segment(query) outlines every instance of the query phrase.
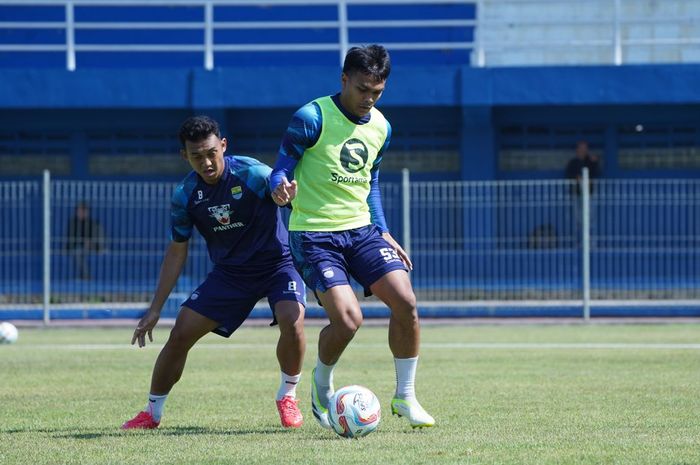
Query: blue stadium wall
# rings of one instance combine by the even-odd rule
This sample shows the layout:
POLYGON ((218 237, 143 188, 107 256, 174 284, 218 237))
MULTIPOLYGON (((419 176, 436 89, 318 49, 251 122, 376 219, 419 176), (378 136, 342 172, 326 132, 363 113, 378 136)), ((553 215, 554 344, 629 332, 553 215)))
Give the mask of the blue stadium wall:
MULTIPOLYGON (((192 114, 207 113, 221 121, 231 151, 272 160, 293 110, 314 98, 339 91, 340 78, 337 52, 216 52, 214 71, 204 71, 201 52, 167 53, 77 52, 77 71, 65 71, 66 57, 60 46, 66 42, 65 29, 11 28, 11 21, 64 22, 66 12, 62 6, 0 5, 0 44, 55 44, 57 52, 0 52, 0 181, 38 178, 43 168, 51 168, 53 179, 178 180, 188 167, 178 156, 177 130, 183 119, 192 114)), ((414 180, 487 180, 561 178, 576 141, 585 138, 602 157, 605 178, 698 178, 700 172, 700 65, 594 66, 570 67, 477 68, 470 66, 471 50, 457 48, 452 50, 392 51, 394 70, 379 106, 393 124, 392 146, 382 166, 382 180, 397 180, 401 166, 409 166, 414 180), (646 164, 636 163, 633 155, 647 151, 661 154, 646 164)), ((76 22, 145 21, 203 22, 203 9, 185 6, 168 7, 76 6, 76 22)), ((352 43, 449 42, 472 42, 474 27, 449 28, 356 28, 349 31, 352 43)), ((349 19, 475 19, 474 5, 451 5, 429 8, 413 5, 387 8, 379 3, 349 6, 349 19)), ((252 4, 243 7, 217 6, 214 12, 217 20, 335 20, 336 8, 330 5, 315 8, 283 6, 262 9, 252 4)), ((76 44, 127 44, 133 34, 144 43, 202 44, 202 30, 143 30, 127 35, 117 31, 77 28, 76 44)), ((304 30, 218 31, 217 43, 286 43, 291 37, 302 42, 336 42, 336 31, 308 27, 304 30)), ((552 316, 578 316, 580 308, 551 308, 552 316)), ((498 316, 523 316, 523 309, 500 309, 498 316)), ((438 316, 459 316, 463 309, 442 308, 438 316)), ((596 308, 596 315, 621 315, 620 309, 596 308)), ((650 308, 626 309, 629 314, 644 315, 650 308)), ((469 313, 474 316, 494 316, 489 309, 469 313)), ((661 315, 681 314, 678 309, 664 309, 661 315)), ((0 210, 0 222, 9 213, 0 210)))
MULTIPOLYGON (((458 162, 438 170, 416 170, 416 179, 455 179, 478 180, 562 177, 562 169, 503 168, 498 157, 504 147, 527 148, 549 147, 572 148, 577 139, 586 138, 604 155, 606 178, 700 177, 700 166, 634 169, 617 162, 621 127, 656 128, 644 136, 650 146, 700 146, 700 65, 677 65, 504 68, 484 69, 443 64, 427 66, 396 65, 379 106, 395 126, 392 150, 407 153, 414 151, 458 152, 458 162)), ((73 72, 54 68, 22 68, 3 62, 0 68, 0 155, 26 154, 29 165, 38 153, 37 165, 56 153, 70 158, 70 170, 54 173, 57 178, 121 178, 107 173, 91 173, 88 168, 96 134, 101 152, 142 154, 171 153, 177 158, 176 132, 181 121, 190 114, 207 113, 220 119, 235 152, 254 154, 275 152, 292 111, 313 98, 339 91, 340 69, 336 66, 221 67, 212 71, 186 68, 79 69, 73 72)), ((18 173, 0 169, 0 179, 35 177, 33 170, 18 173)), ((141 175, 149 179, 175 179, 179 176, 160 172, 141 175)), ((391 179, 397 173, 387 170, 383 179, 391 179)))
MULTIPOLYGON (((0 158, 21 154, 34 169, 0 169, 0 179, 37 176, 42 164, 52 165, 55 178, 120 178, 116 173, 94 168, 108 156, 177 154, 176 131, 183 118, 194 113, 209 113, 221 120, 235 152, 273 154, 292 112, 311 99, 338 91, 340 73, 337 50, 282 52, 215 51, 213 72, 204 70, 202 51, 156 52, 95 51, 93 47, 76 51, 76 72, 65 71, 66 10, 61 4, 0 4, 0 45, 54 45, 54 51, 0 51, 0 158), (44 23, 40 27, 13 27, 14 21, 44 23)), ((563 166, 521 163, 511 157, 538 151, 572 151, 576 140, 585 138, 603 155, 605 176, 614 178, 699 176, 700 164, 635 167, 618 159, 620 144, 635 147, 700 147, 700 65, 596 67, 471 68, 471 49, 456 47, 451 49, 391 50, 394 71, 380 106, 394 124, 392 148, 396 164, 385 158, 382 177, 391 179, 403 163, 411 167, 414 179, 464 179, 477 180, 562 177, 563 166), (425 164, 413 159, 412 152, 434 158, 425 164)), ((77 45, 167 44, 196 47, 204 43, 204 8, 193 5, 142 4, 73 5, 75 23, 150 22, 191 23, 189 28, 133 28, 128 35, 118 28, 76 27, 73 37, 77 45)), ((350 27, 347 38, 352 43, 472 43, 476 36, 473 20, 479 16, 476 3, 387 5, 380 2, 347 5, 348 20, 464 20, 464 25, 441 27, 350 27)), ((339 15, 336 5, 289 5, 217 4, 211 13, 217 22, 336 21, 339 15)), ((213 39, 218 45, 288 43, 328 44, 338 41, 338 31, 331 27, 215 29, 213 39)), ((178 178, 178 170, 156 170, 123 176, 160 179, 178 178)))

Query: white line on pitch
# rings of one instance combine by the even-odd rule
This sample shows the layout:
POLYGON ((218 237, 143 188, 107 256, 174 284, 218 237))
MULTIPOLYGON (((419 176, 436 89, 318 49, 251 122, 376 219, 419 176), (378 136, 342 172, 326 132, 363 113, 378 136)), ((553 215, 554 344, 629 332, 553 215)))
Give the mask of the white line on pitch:
MULTIPOLYGON (((456 342, 434 343, 426 342, 420 345, 425 349, 507 349, 558 350, 597 350, 601 349, 608 350, 700 350, 700 344, 690 343, 550 343, 486 342, 466 343, 456 342)), ((126 344, 17 344, 16 349, 25 348, 51 350, 105 350, 136 349, 136 347, 126 344)), ((266 348, 273 348, 276 344, 256 343, 211 344, 205 343, 195 346, 193 350, 204 350, 211 349, 220 350, 225 349, 236 350, 266 348)), ((352 343, 350 347, 361 348, 385 348, 387 344, 373 343, 352 343)), ((151 344, 146 346, 147 349, 160 349, 164 346, 158 344, 151 344)))

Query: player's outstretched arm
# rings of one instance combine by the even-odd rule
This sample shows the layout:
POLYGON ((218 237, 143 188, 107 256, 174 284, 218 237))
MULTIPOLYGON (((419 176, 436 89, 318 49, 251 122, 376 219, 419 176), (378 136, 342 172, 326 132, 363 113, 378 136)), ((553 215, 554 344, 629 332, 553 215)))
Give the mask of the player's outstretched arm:
POLYGON ((171 241, 166 251, 161 267, 157 287, 152 301, 146 314, 142 317, 134 331, 131 342, 132 345, 138 341, 138 346, 143 348, 146 344, 145 337, 148 333, 149 341, 153 343, 152 330, 156 325, 160 317, 161 310, 170 293, 174 287, 187 259, 188 251, 188 241, 182 242, 171 241))
POLYGON ((409 257, 402 247, 398 243, 391 235, 388 231, 381 234, 385 240, 394 248, 401 259, 410 271, 413 269, 413 265, 409 257))
POLYGON ((274 202, 279 206, 283 206, 287 204, 293 200, 296 196, 297 192, 297 182, 294 180, 290 182, 285 178, 282 178, 281 182, 277 186, 272 192, 271 195, 274 202))

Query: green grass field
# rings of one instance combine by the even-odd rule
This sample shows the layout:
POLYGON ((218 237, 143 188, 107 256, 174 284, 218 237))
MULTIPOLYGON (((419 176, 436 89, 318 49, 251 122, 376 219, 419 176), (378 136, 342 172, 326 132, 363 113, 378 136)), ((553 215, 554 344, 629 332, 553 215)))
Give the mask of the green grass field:
POLYGON ((700 454, 700 324, 672 325, 543 325, 469 326, 424 325, 417 389, 422 403, 438 422, 434 428, 413 431, 404 420, 391 416, 388 407, 394 388, 393 365, 384 327, 363 327, 340 362, 335 375, 336 385, 364 384, 375 392, 385 408, 378 432, 358 440, 343 439, 317 426, 310 412, 309 375, 315 361, 318 326, 307 326, 309 343, 299 395, 306 422, 299 430, 282 430, 273 401, 279 378, 274 351, 277 329, 246 326, 228 340, 210 334, 192 351, 183 377, 170 394, 159 431, 120 431, 119 426, 145 405, 151 369, 169 328, 156 328, 154 345, 140 350, 129 345, 132 328, 38 329, 21 328, 18 344, 0 347, 0 464, 491 464, 699 464, 700 454))

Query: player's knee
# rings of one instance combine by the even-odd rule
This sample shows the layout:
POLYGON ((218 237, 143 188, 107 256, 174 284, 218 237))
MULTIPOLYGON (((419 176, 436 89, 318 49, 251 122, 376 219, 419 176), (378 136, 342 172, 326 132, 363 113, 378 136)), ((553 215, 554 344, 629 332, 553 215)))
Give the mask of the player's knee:
POLYGON ((411 291, 410 290, 404 298, 405 304, 407 308, 410 308, 411 313, 417 313, 417 300, 415 294, 411 291))
POLYGON ((412 291, 408 291, 401 294, 397 300, 395 306, 402 314, 417 314, 417 300, 414 293, 412 291))
POLYGON ((301 345, 305 344, 305 335, 303 325, 296 325, 292 324, 287 326, 279 325, 280 333, 280 338, 282 338, 288 343, 297 345, 301 345))
POLYGON ((299 333, 303 333, 304 311, 303 307, 299 306, 282 306, 275 309, 275 317, 280 328, 280 330, 287 332, 299 333))
POLYGON ((413 292, 409 292, 397 299, 391 307, 391 311, 393 316, 402 320, 406 320, 417 321, 418 317, 417 307, 417 303, 415 295, 413 292))
POLYGON ((196 338, 193 338, 187 331, 183 330, 176 325, 171 331, 168 339, 167 344, 171 350, 176 350, 185 351, 189 350, 196 341, 196 338))
POLYGON ((354 335, 361 326, 363 322, 363 317, 361 311, 357 312, 350 312, 343 314, 341 318, 337 322, 337 329, 344 337, 351 340, 354 335))
POLYGON ((290 334, 296 337, 303 335, 304 331, 303 319, 290 319, 282 321, 278 319, 278 323, 282 332, 290 334))
POLYGON ((335 333, 337 337, 341 340, 345 341, 349 341, 353 339, 355 334, 359 328, 359 326, 355 326, 343 324, 335 325, 335 333))

